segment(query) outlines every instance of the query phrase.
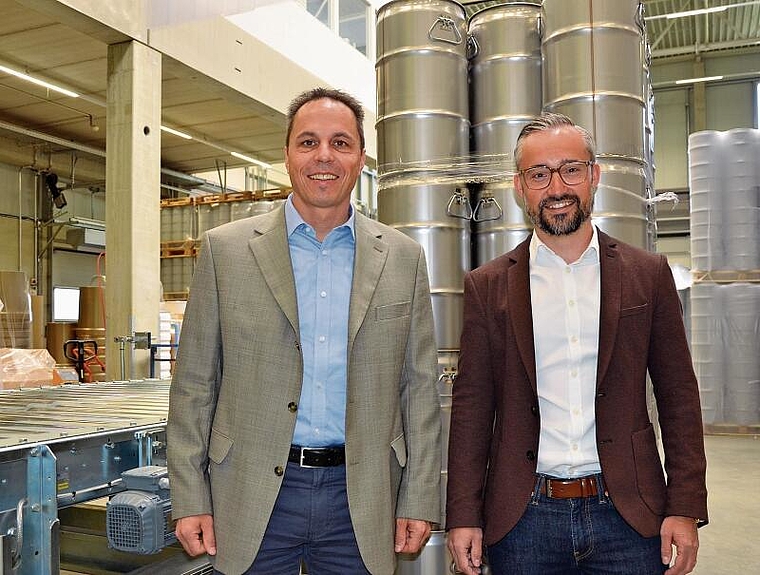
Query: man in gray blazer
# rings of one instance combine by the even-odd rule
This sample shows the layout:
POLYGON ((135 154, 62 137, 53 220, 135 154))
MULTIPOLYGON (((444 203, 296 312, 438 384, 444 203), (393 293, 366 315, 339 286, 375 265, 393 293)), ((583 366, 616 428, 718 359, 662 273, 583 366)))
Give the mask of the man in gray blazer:
POLYGON ((311 575, 346 573, 393 574, 396 552, 417 552, 430 533, 430 523, 440 521, 440 410, 436 386, 436 349, 426 263, 421 247, 406 236, 356 212, 350 204, 351 192, 364 164, 363 110, 356 100, 343 92, 318 88, 296 97, 289 110, 285 153, 293 191, 284 206, 270 213, 215 228, 204 235, 184 320, 179 353, 170 396, 168 431, 168 460, 177 536, 189 554, 209 553, 219 574, 297 574, 303 561, 311 575))
POLYGON ((623 243, 598 230, 589 219, 600 174, 592 136, 564 115, 546 113, 524 127, 517 141, 515 186, 534 225, 534 233, 512 251, 472 271, 465 279, 465 309, 458 377, 454 386, 449 445, 447 520, 450 549, 461 573, 479 574, 485 545, 494 575, 524 575, 612 573, 620 575, 686 574, 695 567, 698 546, 697 525, 707 523, 706 469, 698 389, 688 349, 678 296, 666 258, 623 243), (665 478, 646 401, 647 371, 651 376, 658 407, 665 458, 665 478))

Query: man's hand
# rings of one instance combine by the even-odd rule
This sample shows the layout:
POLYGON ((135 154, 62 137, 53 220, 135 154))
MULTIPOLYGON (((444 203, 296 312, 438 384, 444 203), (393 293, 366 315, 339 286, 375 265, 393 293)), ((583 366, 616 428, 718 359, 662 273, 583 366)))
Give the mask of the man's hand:
POLYGON ((474 528, 462 527, 451 529, 448 534, 448 548, 454 560, 457 572, 469 575, 477 575, 481 573, 482 557, 482 528, 474 528))
POLYGON ((394 549, 396 553, 415 553, 419 551, 427 540, 431 531, 431 527, 428 521, 404 518, 396 518, 395 541, 394 549))
POLYGON ((661 527, 661 552, 663 564, 670 564, 673 559, 673 546, 675 546, 675 561, 670 569, 666 570, 666 575, 684 575, 692 572, 696 564, 699 543, 696 522, 693 518, 677 516, 670 516, 665 518, 661 527))
POLYGON ((189 556, 196 556, 206 553, 209 555, 216 555, 216 545, 213 524, 213 517, 209 514, 198 515, 183 517, 177 521, 175 532, 178 539, 189 556))

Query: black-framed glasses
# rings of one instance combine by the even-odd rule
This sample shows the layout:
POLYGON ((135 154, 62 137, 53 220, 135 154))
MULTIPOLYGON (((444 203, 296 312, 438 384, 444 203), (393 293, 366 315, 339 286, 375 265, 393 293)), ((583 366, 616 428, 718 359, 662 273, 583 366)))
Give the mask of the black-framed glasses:
POLYGON ((556 172, 564 183, 569 186, 581 184, 586 181, 588 172, 588 167, 595 163, 590 161, 569 161, 562 164, 558 168, 553 168, 546 166, 536 166, 519 171, 523 178, 525 185, 532 190, 539 190, 544 189, 549 186, 554 173, 556 172))

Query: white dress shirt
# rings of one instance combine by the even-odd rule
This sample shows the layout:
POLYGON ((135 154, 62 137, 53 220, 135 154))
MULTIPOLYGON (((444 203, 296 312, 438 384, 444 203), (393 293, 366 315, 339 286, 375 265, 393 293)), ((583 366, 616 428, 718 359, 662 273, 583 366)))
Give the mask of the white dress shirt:
POLYGON ((534 232, 530 245, 530 284, 539 407, 541 424, 537 465, 538 473, 564 478, 574 478, 601 472, 596 443, 595 404, 600 311, 600 265, 598 235, 594 226, 591 242, 576 262, 568 264, 543 243, 534 232))

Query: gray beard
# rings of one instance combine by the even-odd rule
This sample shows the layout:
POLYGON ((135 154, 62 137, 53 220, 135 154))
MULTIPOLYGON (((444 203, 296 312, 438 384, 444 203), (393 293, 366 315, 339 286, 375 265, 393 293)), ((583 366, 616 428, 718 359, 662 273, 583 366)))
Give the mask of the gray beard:
POLYGON ((591 216, 595 194, 592 194, 587 203, 583 204, 578 196, 570 193, 566 193, 559 196, 545 198, 540 202, 537 212, 526 205, 526 212, 533 225, 548 234, 555 236, 568 235, 577 231, 585 221, 589 219, 591 216), (571 200, 575 201, 575 210, 569 214, 547 215, 545 207, 550 202, 562 201, 565 200, 571 200))

